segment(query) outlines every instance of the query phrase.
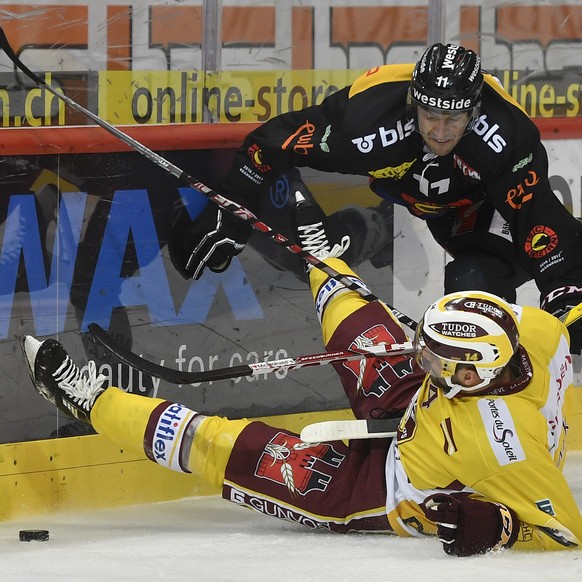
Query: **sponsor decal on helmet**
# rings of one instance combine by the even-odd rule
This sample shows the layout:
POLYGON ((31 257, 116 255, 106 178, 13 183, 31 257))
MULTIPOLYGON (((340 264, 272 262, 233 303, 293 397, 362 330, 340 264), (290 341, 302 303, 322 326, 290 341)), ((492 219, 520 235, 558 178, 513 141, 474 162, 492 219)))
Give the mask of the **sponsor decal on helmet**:
POLYGON ((466 338, 471 339, 488 335, 487 331, 477 325, 464 322, 441 322, 432 324, 428 327, 438 333, 447 337, 462 338, 466 338))
POLYGON ((476 55, 476 60, 475 65, 469 77, 469 81, 472 82, 476 79, 477 76, 480 71, 481 65, 481 61, 480 57, 476 55))
POLYGON ((472 311, 489 314, 497 318, 504 318, 506 313, 493 304, 481 301, 477 301, 469 299, 464 299, 461 303, 464 307, 472 311))
POLYGON ((556 247, 558 245, 559 239, 554 230, 547 226, 543 225, 538 225, 533 227, 527 237, 524 247, 525 251, 530 257, 535 259, 543 257, 552 252, 556 247))
POLYGON ((455 58, 460 48, 458 45, 447 45, 446 47, 447 51, 444 57, 442 67, 445 68, 454 69, 455 65, 455 58))
POLYGON ((450 98, 444 99, 438 96, 430 96, 421 92, 416 88, 412 87, 412 91, 414 100, 418 103, 423 106, 446 111, 464 111, 472 109, 475 105, 471 98, 459 99, 450 98))

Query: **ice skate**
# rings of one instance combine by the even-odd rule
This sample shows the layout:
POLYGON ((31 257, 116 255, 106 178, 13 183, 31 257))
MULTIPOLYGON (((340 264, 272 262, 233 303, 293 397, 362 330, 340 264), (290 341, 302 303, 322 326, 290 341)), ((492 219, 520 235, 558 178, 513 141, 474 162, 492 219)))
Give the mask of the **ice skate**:
MULTIPOLYGON (((295 195, 294 222, 295 232, 298 244, 307 252, 319 259, 323 260, 330 258, 340 257, 350 246, 350 237, 346 235, 342 237, 340 243, 332 245, 328 237, 326 229, 327 216, 314 200, 308 200, 300 191, 296 191, 295 195)), ((306 268, 307 272, 313 267, 309 263, 306 268)))
POLYGON ((84 373, 77 367, 58 340, 48 339, 41 342, 30 336, 25 336, 21 341, 22 348, 28 367, 30 376, 36 390, 46 399, 67 415, 86 423, 90 424, 90 412, 97 398, 107 387, 106 382, 107 378, 101 374, 97 375, 95 363, 90 360, 88 370, 84 373))

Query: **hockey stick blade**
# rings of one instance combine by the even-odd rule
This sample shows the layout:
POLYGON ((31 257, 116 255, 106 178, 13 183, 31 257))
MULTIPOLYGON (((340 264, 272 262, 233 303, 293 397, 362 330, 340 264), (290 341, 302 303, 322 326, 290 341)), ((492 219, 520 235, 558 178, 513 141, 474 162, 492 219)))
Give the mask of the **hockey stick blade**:
POLYGON ((280 370, 288 370, 353 360, 409 354, 414 351, 412 342, 397 344, 372 346, 364 351, 340 351, 319 353, 271 361, 260 362, 210 370, 195 372, 182 371, 154 363, 136 354, 117 343, 102 327, 92 322, 89 326, 90 332, 98 342, 122 362, 148 375, 162 379, 170 383, 186 385, 249 376, 264 374, 280 370))
MULTIPOLYGON (((110 124, 63 93, 58 91, 23 64, 12 48, 3 29, 0 26, 0 47, 15 66, 37 84, 72 108, 86 116, 102 128, 115 136, 127 145, 178 179, 183 183, 197 190, 228 212, 249 223, 252 228, 270 237, 273 241, 322 271, 348 288, 356 292, 368 301, 381 300, 364 285, 358 281, 343 275, 298 245, 293 243, 288 239, 257 218, 250 210, 231 200, 225 198, 204 184, 198 181, 187 173, 127 134, 110 124)), ((396 318, 404 325, 414 331, 418 324, 412 319, 384 302, 393 312, 396 318)))
POLYGON ((327 421, 319 422, 308 425, 301 430, 300 437, 302 441, 308 443, 315 443, 332 441, 337 440, 348 440, 378 438, 391 438, 396 436, 400 418, 395 419, 379 420, 361 420, 327 421))

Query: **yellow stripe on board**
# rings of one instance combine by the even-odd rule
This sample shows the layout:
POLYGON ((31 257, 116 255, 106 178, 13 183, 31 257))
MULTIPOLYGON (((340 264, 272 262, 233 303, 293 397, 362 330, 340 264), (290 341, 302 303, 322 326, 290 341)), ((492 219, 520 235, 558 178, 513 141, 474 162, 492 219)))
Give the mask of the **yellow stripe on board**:
MULTIPOLYGON (((0 522, 28 515, 39 515, 59 511, 78 511, 166 501, 187 497, 211 494, 207 486, 193 475, 179 473, 165 469, 137 454, 125 451, 99 435, 76 437, 0 445, 0 522)), ((265 417, 256 419, 298 433, 309 423, 327 420, 353 420, 351 410, 340 410, 265 417)), ((569 420, 568 450, 582 450, 582 387, 568 391, 572 413, 569 420)))

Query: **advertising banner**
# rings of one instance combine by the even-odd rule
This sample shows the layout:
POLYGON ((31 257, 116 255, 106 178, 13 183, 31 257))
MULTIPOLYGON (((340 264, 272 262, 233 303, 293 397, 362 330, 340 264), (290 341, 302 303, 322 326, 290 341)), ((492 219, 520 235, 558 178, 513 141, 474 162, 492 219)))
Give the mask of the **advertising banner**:
MULTIPOLYGON (((178 211, 194 219, 208 202, 135 152, 103 150, 85 143, 82 154, 73 143, 65 153, 43 152, 57 137, 46 133, 59 126, 85 126, 91 121, 18 71, 0 50, 0 130, 42 133, 44 141, 33 153, 13 151, 8 139, 1 140, 0 183, 0 362, 4 380, 0 398, 0 443, 81 434, 89 429, 64 417, 37 397, 28 379, 18 340, 23 334, 59 338, 78 361, 96 360, 98 370, 123 390, 173 399, 199 411, 238 417, 343 408, 347 403, 331 365, 196 386, 177 386, 131 371, 94 342, 87 326, 97 322, 124 345, 154 361, 183 371, 199 371, 323 351, 323 344, 300 260, 257 232, 225 274, 206 273, 200 281, 184 281, 173 267, 167 243, 175 234, 178 211)), ((47 83, 111 124, 133 128, 189 126, 207 121, 226 124, 261 123, 278 114, 316 104, 369 68, 386 63, 416 62, 427 44, 432 2, 363 0, 234 1, 223 6, 218 19, 211 23, 203 0, 45 0, 39 4, 15 0, 2 6, 1 25, 15 53, 47 83)), ((443 4, 448 14, 442 38, 479 51, 485 65, 533 118, 545 121, 575 120, 580 117, 582 25, 582 0, 565 3, 452 0, 443 4)), ((442 293, 443 269, 447 258, 428 233, 424 223, 384 204, 368 190, 366 179, 304 171, 301 178, 331 218, 332 225, 364 242, 349 259, 376 294, 415 319, 442 293)), ((552 188, 575 216, 581 217, 580 140, 547 140, 552 188)), ((190 147, 175 139, 163 156, 213 188, 227 169, 235 147, 190 147)), ((289 238, 292 231, 286 206, 300 175, 289 171, 271 189, 262 219, 289 238)), ((537 290, 530 283, 520 290, 520 301, 537 305, 537 290)))
MULTIPOLYGON (((207 200, 134 152, 3 158, 0 203, 0 363, 4 379, 0 407, 0 443, 82 433, 87 427, 70 421, 37 396, 28 378, 18 339, 22 334, 58 338, 81 364, 92 358, 110 382, 128 391, 178 400, 196 410, 236 417, 343 408, 347 403, 331 365, 179 387, 132 371, 97 345, 88 331, 89 323, 98 323, 126 347, 159 364, 185 371, 207 370, 324 351, 319 326, 299 259, 261 233, 254 233, 248 246, 224 274, 207 273, 198 281, 184 280, 176 273, 166 246, 173 233, 177 207, 195 217, 207 200)), ((397 209, 393 217, 359 178, 305 171, 302 178, 336 227, 345 229, 347 224, 375 225, 374 241, 383 243, 361 251, 349 260, 376 294, 411 317, 418 319, 427 305, 441 294, 445 257, 421 223, 397 209)), ((547 141, 554 190, 579 217, 582 179, 575 161, 582 153, 578 140, 547 141)), ((213 187, 230 161, 233 150, 163 151, 169 160, 213 187)), ((289 193, 297 186, 298 175, 293 172, 281 177, 270 192, 262 220, 286 236, 293 236, 286 209, 289 193)), ((520 301, 537 305, 536 289, 530 284, 521 290, 520 301)), ((362 238, 363 232, 350 231, 353 236, 362 238)))

